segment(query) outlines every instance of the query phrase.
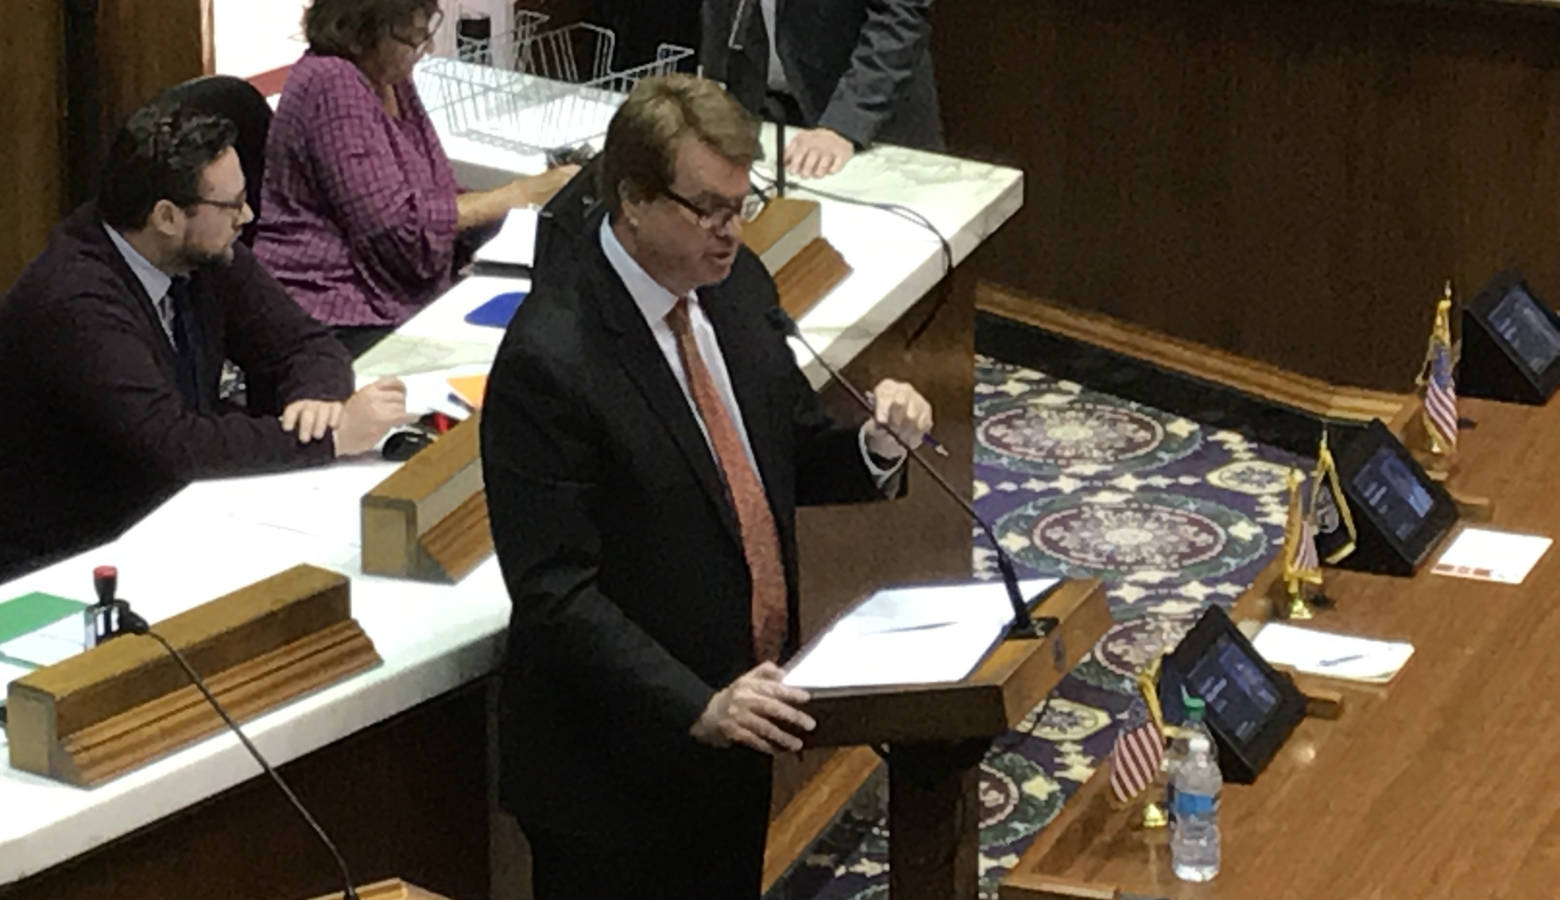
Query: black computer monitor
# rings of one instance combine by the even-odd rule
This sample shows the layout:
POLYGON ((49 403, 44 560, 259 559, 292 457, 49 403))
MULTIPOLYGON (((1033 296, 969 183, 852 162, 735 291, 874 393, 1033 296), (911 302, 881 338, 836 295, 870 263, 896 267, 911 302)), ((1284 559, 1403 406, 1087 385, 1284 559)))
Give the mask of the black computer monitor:
POLYGON ((1219 606, 1211 606, 1164 663, 1164 693, 1177 695, 1181 686, 1206 703, 1205 720, 1218 745, 1220 767, 1226 781, 1252 783, 1273 757, 1304 714, 1306 701, 1286 675, 1271 668, 1219 606))
MULTIPOLYGON (((1355 551, 1337 563, 1338 567, 1398 575, 1411 575, 1456 522, 1458 512, 1443 486, 1431 479, 1401 444, 1379 420, 1374 420, 1344 443, 1334 455, 1342 488, 1357 530, 1355 551)), ((1348 538, 1342 527, 1318 536, 1318 551, 1325 559, 1339 549, 1348 538)))
POLYGON ((1464 311, 1462 355, 1457 376, 1458 391, 1467 396, 1542 405, 1560 384, 1560 318, 1537 294, 1516 269, 1506 269, 1485 286, 1464 311))

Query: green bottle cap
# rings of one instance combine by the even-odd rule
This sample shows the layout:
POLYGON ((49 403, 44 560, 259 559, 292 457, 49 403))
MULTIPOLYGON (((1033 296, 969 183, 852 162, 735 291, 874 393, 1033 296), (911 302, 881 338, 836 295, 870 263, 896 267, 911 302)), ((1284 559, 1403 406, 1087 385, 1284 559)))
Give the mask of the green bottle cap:
POLYGON ((1187 694, 1183 687, 1182 692, 1182 699, 1187 721, 1191 723, 1202 723, 1205 712, 1205 702, 1200 698, 1187 694))

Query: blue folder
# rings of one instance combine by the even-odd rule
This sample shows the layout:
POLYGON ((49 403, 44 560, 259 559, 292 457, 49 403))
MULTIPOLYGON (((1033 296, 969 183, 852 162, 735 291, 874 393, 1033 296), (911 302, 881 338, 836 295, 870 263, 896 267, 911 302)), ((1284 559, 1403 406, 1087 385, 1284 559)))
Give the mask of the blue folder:
POLYGON ((528 294, 523 291, 512 291, 499 294, 470 312, 465 317, 465 321, 470 324, 502 328, 506 328, 516 311, 528 294))

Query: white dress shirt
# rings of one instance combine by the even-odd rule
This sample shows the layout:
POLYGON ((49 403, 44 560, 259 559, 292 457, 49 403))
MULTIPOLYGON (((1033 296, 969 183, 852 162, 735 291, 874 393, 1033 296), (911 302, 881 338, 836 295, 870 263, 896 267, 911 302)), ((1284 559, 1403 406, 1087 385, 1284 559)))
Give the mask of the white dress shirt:
POLYGON ((169 294, 172 278, 153 264, 142 255, 120 234, 105 222, 103 226, 111 241, 129 266, 153 303, 153 308, 171 345, 177 347, 173 329, 174 313, 172 299, 169 294))
MULTIPOLYGON (((715 331, 704 312, 695 292, 679 298, 654 280, 624 248, 611 227, 609 217, 603 219, 599 234, 600 245, 609 263, 622 281, 645 320, 691 409, 713 457, 714 451, 708 432, 691 393, 678 349, 676 337, 666 319, 679 299, 687 300, 690 326, 701 357, 714 382, 716 390, 737 431, 749 463, 762 483, 762 474, 758 466, 715 331)), ((903 465, 903 457, 886 469, 873 461, 866 445, 866 425, 857 433, 862 460, 880 487, 884 487, 903 465)))

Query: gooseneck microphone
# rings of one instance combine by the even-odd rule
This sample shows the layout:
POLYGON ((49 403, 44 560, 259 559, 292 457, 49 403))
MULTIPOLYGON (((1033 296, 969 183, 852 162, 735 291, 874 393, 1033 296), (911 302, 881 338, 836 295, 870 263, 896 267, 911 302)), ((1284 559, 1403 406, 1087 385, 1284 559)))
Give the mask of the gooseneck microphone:
MULTIPOLYGON (((263 756, 215 697, 184 656, 163 637, 151 629, 145 619, 132 611, 125 600, 112 600, 119 611, 116 630, 105 636, 111 638, 123 634, 145 635, 157 641, 183 670, 192 683, 240 741, 244 747, 276 785, 332 856, 340 872, 343 883, 342 900, 360 900, 346 862, 330 838, 287 784, 263 756)), ((100 567, 94 574, 100 593, 106 585, 111 598, 113 580, 118 576, 111 567, 100 567)))
POLYGON ((786 146, 786 128, 784 110, 775 123, 776 132, 775 155, 775 197, 782 197, 786 196, 787 178, 787 172, 784 157, 786 146))
MULTIPOLYGON (((892 429, 884 428, 886 432, 914 459, 948 497, 980 528, 995 550, 998 568, 1015 618, 1007 633, 1007 639, 1029 639, 1045 637, 1059 624, 1059 619, 1049 616, 1032 619, 1021 593, 1013 561, 997 539, 993 530, 983 517, 949 484, 945 478, 892 429)), ((837 384, 842 386, 869 415, 875 415, 875 407, 865 394, 850 382, 834 367, 826 361, 802 334, 794 319, 782 308, 777 305, 765 313, 769 323, 785 336, 796 338, 837 384)))

